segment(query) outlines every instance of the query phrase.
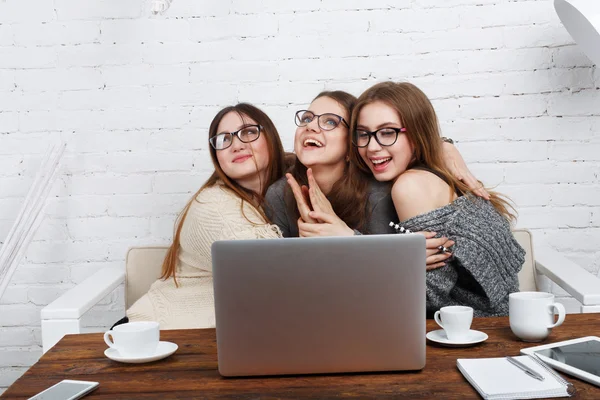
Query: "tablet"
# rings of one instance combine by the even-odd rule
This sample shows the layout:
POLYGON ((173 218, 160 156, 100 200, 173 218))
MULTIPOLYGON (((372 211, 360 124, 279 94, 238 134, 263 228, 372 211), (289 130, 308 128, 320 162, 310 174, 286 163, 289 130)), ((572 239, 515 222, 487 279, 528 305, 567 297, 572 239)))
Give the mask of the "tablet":
POLYGON ((521 353, 538 357, 547 364, 556 369, 579 378, 595 385, 600 386, 600 337, 589 336, 581 338, 528 348, 522 349, 521 353))

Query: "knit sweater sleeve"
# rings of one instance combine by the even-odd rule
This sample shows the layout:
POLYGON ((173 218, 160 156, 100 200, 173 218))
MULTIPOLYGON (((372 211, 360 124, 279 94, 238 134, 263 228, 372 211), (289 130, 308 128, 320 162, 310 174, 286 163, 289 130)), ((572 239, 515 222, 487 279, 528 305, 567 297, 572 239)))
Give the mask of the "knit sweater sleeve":
POLYGON ((452 260, 436 274, 431 271, 427 273, 428 292, 434 287, 438 290, 433 294, 441 304, 432 304, 432 308, 452 304, 463 304, 472 306, 478 316, 491 315, 506 315, 508 311, 508 294, 518 290, 518 273, 523 264, 525 253, 512 234, 509 224, 494 208, 488 201, 468 195, 460 198, 448 205, 402 222, 402 226, 413 231, 434 231, 455 241, 452 260))
POLYGON ((180 260, 198 269, 212 272, 212 264, 211 247, 214 242, 220 240, 275 238, 283 237, 277 225, 267 224, 255 208, 246 202, 242 203, 241 199, 220 185, 216 185, 201 192, 191 205, 182 228, 180 239, 181 250, 179 256, 180 260))
POLYGON ((518 243, 511 232, 510 225, 506 219, 497 212, 490 202, 476 197, 469 197, 464 200, 462 205, 449 221, 450 232, 457 238, 456 243, 460 245, 453 251, 456 258, 456 268, 464 270, 463 276, 456 288, 453 297, 460 300, 478 297, 471 294, 479 292, 479 299, 484 299, 487 306, 482 309, 488 315, 508 315, 508 294, 518 291, 518 273, 522 268, 525 257, 525 251, 518 243))
POLYGON ((126 312, 127 318, 128 316, 130 322, 141 321, 157 321, 158 317, 155 311, 156 309, 152 301, 148 295, 144 295, 133 304, 126 312))
POLYGON ((191 204, 186 215, 180 235, 180 245, 178 253, 177 273, 178 287, 172 279, 154 281, 148 292, 132 305, 126 312, 131 321, 142 320, 151 320, 158 321, 163 329, 205 328, 215 326, 211 246, 216 240, 238 239, 279 238, 281 234, 277 226, 267 224, 255 208, 226 189, 218 184, 202 191, 191 204))

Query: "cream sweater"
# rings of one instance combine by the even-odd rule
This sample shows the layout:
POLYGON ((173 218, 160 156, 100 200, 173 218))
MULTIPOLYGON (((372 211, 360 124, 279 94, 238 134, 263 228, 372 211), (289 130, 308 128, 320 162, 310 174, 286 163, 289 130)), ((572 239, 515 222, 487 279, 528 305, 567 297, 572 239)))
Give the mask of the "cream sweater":
POLYGON ((181 231, 176 273, 178 288, 172 278, 154 282, 148 292, 132 305, 126 312, 130 321, 152 320, 159 322, 161 329, 211 328, 215 326, 211 247, 212 243, 219 240, 241 239, 276 238, 282 237, 278 228, 265 222, 255 208, 245 201, 242 213, 242 200, 220 183, 202 191, 191 205, 181 231))

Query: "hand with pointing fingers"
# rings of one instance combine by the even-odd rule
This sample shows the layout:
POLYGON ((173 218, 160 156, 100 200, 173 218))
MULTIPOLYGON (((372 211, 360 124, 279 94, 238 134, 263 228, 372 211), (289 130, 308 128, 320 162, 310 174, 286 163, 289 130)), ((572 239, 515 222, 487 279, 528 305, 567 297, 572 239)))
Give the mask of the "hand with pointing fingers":
POLYGON ((296 201, 298 210, 300 215, 300 219, 305 222, 312 223, 316 223, 317 221, 310 217, 309 214, 312 209, 309 203, 308 188, 303 185, 302 188, 291 174, 287 173, 286 175, 287 181, 292 190, 292 192, 296 201))
POLYGON ((331 236, 350 236, 354 235, 354 231, 348 227, 346 223, 337 216, 330 202, 320 188, 310 168, 308 168, 307 175, 309 185, 307 189, 305 186, 301 187, 291 175, 287 173, 288 182, 294 194, 300 214, 298 222, 299 236, 304 237, 331 236))

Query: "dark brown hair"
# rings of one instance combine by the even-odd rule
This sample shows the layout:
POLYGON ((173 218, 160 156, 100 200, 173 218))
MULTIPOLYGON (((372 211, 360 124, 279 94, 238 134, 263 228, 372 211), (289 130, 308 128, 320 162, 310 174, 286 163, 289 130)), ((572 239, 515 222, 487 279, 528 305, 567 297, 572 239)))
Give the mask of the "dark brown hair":
POLYGON ((184 221, 192 203, 204 189, 214 186, 219 182, 223 182, 225 188, 231 191, 242 200, 241 208, 243 213, 244 202, 248 202, 257 209, 264 220, 268 220, 263 210, 264 198, 267 188, 284 174, 285 169, 284 150, 278 132, 270 118, 260 109, 250 104, 242 103, 227 107, 218 112, 210 124, 208 140, 218 134, 218 127, 223 117, 231 112, 237 113, 241 119, 250 118, 262 127, 261 133, 266 139, 269 156, 269 160, 266 173, 266 181, 261 183, 261 193, 257 193, 241 186, 234 180, 230 179, 222 169, 217 159, 216 150, 207 142, 213 165, 215 169, 213 173, 197 192, 193 195, 184 208, 177 219, 173 242, 168 251, 163 262, 161 279, 173 278, 177 284, 175 273, 180 242, 180 236, 184 221))
MULTIPOLYGON (((347 162, 342 177, 333 185, 331 190, 326 196, 331 203, 334 210, 339 218, 343 220, 350 228, 362 231, 366 230, 368 193, 368 176, 355 165, 347 162)), ((332 99, 345 109, 348 116, 352 116, 352 111, 357 100, 355 96, 343 91, 322 91, 312 101, 324 97, 332 99)), ((307 168, 297 158, 290 172, 300 185, 308 185, 307 174, 307 168)), ((284 199, 289 213, 299 218, 296 201, 289 185, 285 191, 284 199)), ((350 156, 351 143, 347 150, 347 155, 350 156)))
MULTIPOLYGON (((414 150, 414 159, 408 168, 418 164, 423 165, 440 174, 449 185, 451 194, 455 193, 456 189, 463 193, 471 192, 468 186, 454 177, 452 173, 446 168, 443 157, 443 152, 438 121, 434 108, 427 96, 415 85, 405 82, 398 83, 390 82, 383 82, 373 86, 364 92, 358 99, 351 118, 351 132, 355 132, 360 112, 365 105, 379 101, 396 110, 403 125, 406 129, 406 135, 414 150)), ((514 208, 505 197, 488 189, 490 196, 490 201, 497 211, 509 221, 515 219, 514 208)), ((361 157, 356 146, 352 146, 350 158, 352 163, 356 165, 363 171, 370 173, 370 170, 361 157)))

